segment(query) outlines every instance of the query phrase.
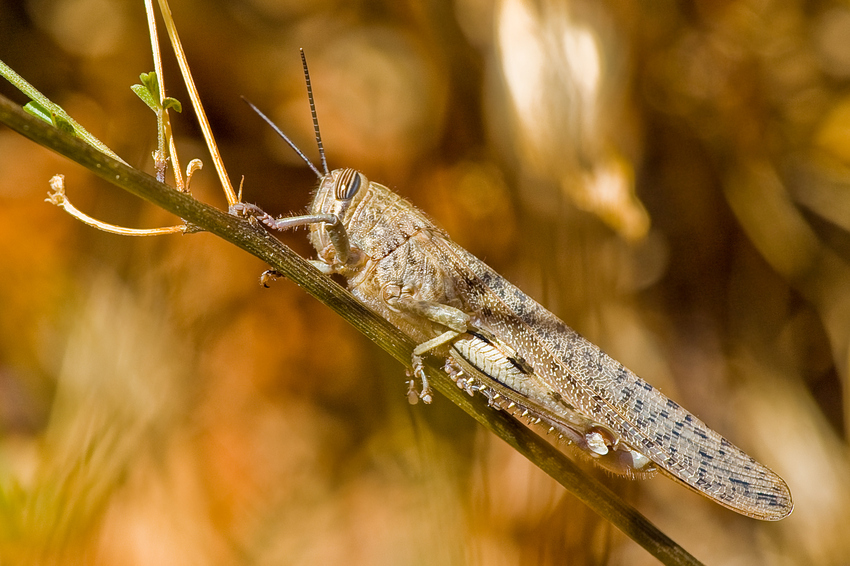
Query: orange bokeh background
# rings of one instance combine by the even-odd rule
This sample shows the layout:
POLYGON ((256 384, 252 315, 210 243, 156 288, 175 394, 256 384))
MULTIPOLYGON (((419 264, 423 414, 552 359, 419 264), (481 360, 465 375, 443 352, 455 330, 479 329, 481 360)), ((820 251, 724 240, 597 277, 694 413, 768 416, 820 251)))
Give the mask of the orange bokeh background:
MULTIPOLYGON (((244 198, 277 215, 306 208, 316 177, 238 98, 243 94, 270 115, 312 159, 318 160, 297 48, 306 51, 330 167, 356 167, 423 208, 459 242, 597 344, 787 479, 796 502, 793 516, 775 525, 740 517, 664 478, 636 482, 595 473, 694 555, 710 564, 846 564, 850 556, 850 471, 847 448, 850 351, 850 13, 847 3, 738 1, 639 3, 543 0, 396 2, 173 0, 172 12, 232 181, 244 180, 244 198)), ((403 368, 288 281, 260 288, 261 261, 206 234, 133 239, 97 232, 44 202, 51 175, 64 173, 68 197, 77 207, 106 222, 136 227, 174 224, 176 220, 0 126, 0 562, 44 564, 655 564, 654 559, 439 395, 431 406, 407 406, 403 368)), ((130 163, 151 173, 156 140, 154 115, 128 88, 153 67, 143 3, 123 0, 31 0, 0 5, 0 57, 130 163)), ((206 165, 191 182, 194 196, 222 208, 225 203, 170 51, 164 41, 166 89, 185 106, 172 120, 183 164, 198 156, 206 165)), ((312 255, 302 230, 280 236, 303 255, 312 255)), ((27 99, 3 81, 0 92, 23 104, 27 99)))

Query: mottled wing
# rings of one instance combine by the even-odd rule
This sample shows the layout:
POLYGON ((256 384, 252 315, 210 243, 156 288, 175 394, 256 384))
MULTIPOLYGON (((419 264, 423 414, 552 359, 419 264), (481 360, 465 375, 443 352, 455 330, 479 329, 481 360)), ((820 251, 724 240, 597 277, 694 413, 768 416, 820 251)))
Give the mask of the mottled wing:
POLYGON ((590 418, 611 427, 626 443, 652 460, 668 475, 721 504, 751 517, 767 520, 778 520, 788 515, 794 507, 788 487, 778 475, 749 456, 700 420, 581 336, 474 256, 453 242, 434 233, 429 251, 437 264, 454 270, 455 282, 469 312, 478 314, 481 323, 487 330, 512 347, 534 368, 535 373, 590 418))

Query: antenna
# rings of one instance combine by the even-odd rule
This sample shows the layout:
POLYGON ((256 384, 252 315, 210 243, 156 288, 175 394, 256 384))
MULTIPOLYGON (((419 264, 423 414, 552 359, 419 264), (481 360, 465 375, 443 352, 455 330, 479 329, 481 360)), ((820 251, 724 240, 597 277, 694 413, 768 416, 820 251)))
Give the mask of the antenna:
POLYGON ((320 133, 318 121, 315 107, 308 68, 303 48, 301 48, 300 51, 307 89, 309 102, 312 116, 316 140, 318 145, 321 161, 325 174, 328 175, 329 173, 320 133))
MULTIPOLYGON (((276 133, 285 140, 288 145, 302 158, 313 171, 320 180, 324 177, 318 169, 305 155, 283 132, 277 125, 244 96, 241 96, 242 100, 252 108, 267 124, 271 126, 276 133)), ((324 155, 322 152, 322 160, 327 175, 327 166, 324 161, 324 155)), ((314 124, 315 122, 315 111, 314 113, 314 124)), ((320 145, 320 152, 321 150, 321 143, 320 145)))

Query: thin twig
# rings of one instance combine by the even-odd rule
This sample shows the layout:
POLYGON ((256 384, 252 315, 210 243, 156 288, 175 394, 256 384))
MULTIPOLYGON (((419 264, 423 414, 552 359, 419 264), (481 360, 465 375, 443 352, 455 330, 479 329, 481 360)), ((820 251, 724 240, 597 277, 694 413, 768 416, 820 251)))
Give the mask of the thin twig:
POLYGON ((170 40, 193 105, 199 123, 228 202, 231 207, 238 202, 214 139, 210 125, 200 101, 200 96, 195 85, 192 75, 169 8, 165 0, 159 0, 159 5, 170 40))
MULTIPOLYGON (((161 52, 159 45, 155 14, 153 8, 152 0, 145 0, 145 7, 148 23, 154 67, 158 80, 160 104, 166 99, 165 89, 165 81, 163 71, 161 52)), ((188 190, 184 182, 172 130, 168 109, 163 107, 161 111, 162 115, 162 128, 158 127, 158 139, 161 135, 168 144, 168 153, 171 159, 176 188, 180 191, 188 192, 188 190)), ((163 143, 158 145, 158 152, 164 153, 163 143)))
POLYGON ((69 215, 90 226, 105 232, 127 236, 156 236, 190 232, 190 228, 186 224, 148 229, 140 229, 128 228, 107 223, 96 219, 84 213, 75 207, 66 197, 64 183, 64 175, 53 175, 50 181, 51 191, 45 201, 64 209, 69 215))
MULTIPOLYGON (((0 95, 0 121, 37 143, 73 160, 108 181, 238 246, 266 262, 330 308, 403 364, 409 367, 414 344, 402 332, 358 302, 352 295, 268 233, 246 221, 225 213, 157 181, 152 177, 104 155, 84 143, 25 113, 10 101, 0 95)), ((489 408, 482 397, 470 397, 458 389, 448 377, 433 364, 426 364, 428 376, 437 390, 521 453, 602 516, 666 565, 699 565, 698 561, 610 490, 584 472, 563 453, 507 415, 489 408)))

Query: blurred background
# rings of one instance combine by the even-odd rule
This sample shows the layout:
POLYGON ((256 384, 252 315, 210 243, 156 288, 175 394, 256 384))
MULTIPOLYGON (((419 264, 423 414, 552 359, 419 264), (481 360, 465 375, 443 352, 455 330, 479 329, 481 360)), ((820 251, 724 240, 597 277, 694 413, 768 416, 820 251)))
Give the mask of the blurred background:
MULTIPOLYGON (((330 167, 354 167, 414 201, 463 245, 589 338, 786 479, 797 504, 792 517, 773 525, 741 517, 663 478, 635 482, 592 471, 689 551, 708 564, 850 564, 850 468, 847 449, 850 352, 850 8, 846 1, 599 2, 594 0, 172 1, 172 11, 232 181, 245 177, 245 199, 277 215, 304 211, 316 181, 312 173, 238 98, 245 94, 317 161, 298 49, 305 48, 330 167)), ((138 228, 178 222, 76 166, 0 126, 0 561, 4 564, 487 564, 655 564, 654 559, 439 395, 431 406, 406 404, 403 368, 288 281, 260 288, 261 261, 206 234, 133 239, 97 232, 45 202, 50 176, 63 172, 70 201, 100 220, 138 228)), ((130 163, 151 172, 155 117, 128 88, 153 67, 143 3, 129 0, 32 0, 0 4, 0 57, 130 163)), ((207 164, 190 187, 197 198, 223 208, 225 202, 165 41, 165 87, 186 109, 172 118, 183 164, 198 156, 207 164)), ((303 255, 313 254, 301 230, 281 237, 303 255)), ((27 100, 4 81, 0 92, 23 104, 27 100)))

